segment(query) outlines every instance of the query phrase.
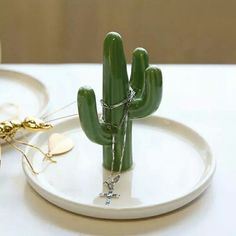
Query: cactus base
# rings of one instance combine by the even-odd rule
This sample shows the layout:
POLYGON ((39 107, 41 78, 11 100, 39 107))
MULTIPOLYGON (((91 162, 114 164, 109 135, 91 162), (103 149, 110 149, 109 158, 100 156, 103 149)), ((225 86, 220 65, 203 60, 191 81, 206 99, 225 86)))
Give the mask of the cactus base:
MULTIPOLYGON (((121 171, 125 171, 131 168, 133 164, 132 153, 132 121, 128 119, 126 134, 126 141, 124 145, 124 132, 125 132, 124 128, 119 130, 120 131, 116 134, 115 139, 116 141, 114 146, 115 150, 115 158, 113 167, 113 171, 117 172, 120 171, 120 165, 122 161, 121 171), (122 154, 123 144, 124 146, 124 151, 123 160, 121 160, 122 154)), ((112 170, 112 161, 113 157, 112 152, 112 145, 104 145, 103 148, 103 164, 104 168, 108 170, 112 170)))
MULTIPOLYGON (((126 159, 126 163, 125 161, 123 165, 122 166, 122 170, 121 168, 122 173, 124 171, 126 171, 132 168, 133 165, 132 156, 127 156, 126 159)), ((111 170, 111 164, 110 159, 112 158, 108 156, 106 157, 108 158, 103 158, 103 167, 108 170, 111 170)), ((117 164, 119 163, 115 164, 114 168, 114 172, 118 172, 119 170, 119 164, 117 164)), ((104 155, 102 156, 104 157, 104 155)))

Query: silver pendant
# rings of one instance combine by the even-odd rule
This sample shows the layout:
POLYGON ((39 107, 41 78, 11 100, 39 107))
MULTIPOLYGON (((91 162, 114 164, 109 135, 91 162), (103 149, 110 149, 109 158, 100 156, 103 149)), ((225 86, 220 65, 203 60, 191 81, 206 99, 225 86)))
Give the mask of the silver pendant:
POLYGON ((105 205, 110 205, 112 197, 113 198, 119 198, 120 196, 120 194, 113 193, 113 190, 109 190, 109 191, 104 193, 100 193, 99 197, 100 196, 101 197, 105 197, 106 199, 105 205))

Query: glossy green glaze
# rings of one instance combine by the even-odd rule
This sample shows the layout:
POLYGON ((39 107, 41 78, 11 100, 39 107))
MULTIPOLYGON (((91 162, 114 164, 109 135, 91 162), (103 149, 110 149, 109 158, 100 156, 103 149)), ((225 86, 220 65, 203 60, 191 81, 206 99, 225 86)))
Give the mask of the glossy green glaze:
POLYGON ((128 97, 129 87, 134 90, 135 95, 128 108, 128 115, 127 132, 125 144, 124 143, 125 123, 118 128, 125 113, 125 105, 120 106, 111 110, 103 108, 103 122, 99 121, 96 106, 96 100, 94 92, 91 88, 83 87, 78 90, 78 109, 82 128, 90 140, 96 143, 103 145, 103 166, 107 169, 111 170, 112 156, 112 135, 115 135, 115 155, 114 172, 119 170, 120 161, 123 145, 125 145, 124 158, 123 160, 122 171, 126 170, 132 167, 132 119, 145 117, 156 111, 160 103, 162 95, 162 78, 161 71, 157 68, 148 64, 148 55, 145 49, 141 48, 135 49, 133 53, 132 66, 130 82, 128 78, 125 58, 121 36, 118 33, 112 32, 107 34, 104 42, 103 73, 103 101, 109 106, 119 103, 128 97))

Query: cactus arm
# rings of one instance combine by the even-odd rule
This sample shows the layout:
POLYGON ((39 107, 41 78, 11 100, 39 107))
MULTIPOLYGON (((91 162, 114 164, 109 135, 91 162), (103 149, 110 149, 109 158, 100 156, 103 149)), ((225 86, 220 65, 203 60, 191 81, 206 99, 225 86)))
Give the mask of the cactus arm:
POLYGON ((94 142, 103 145, 107 145, 111 144, 111 135, 108 130, 107 131, 104 125, 105 124, 100 123, 98 117, 97 113, 96 100, 94 92, 91 88, 89 88, 83 87, 79 89, 77 99, 78 109, 82 128, 89 139, 94 142))
POLYGON ((142 118, 149 115, 155 111, 156 111, 160 104, 162 96, 162 76, 161 72, 158 68, 151 66, 153 67, 148 67, 145 72, 145 88, 141 97, 137 99, 134 99, 131 103, 129 109, 129 115, 130 119, 138 118, 142 118))
POLYGON ((136 48, 133 53, 132 62, 132 67, 130 81, 130 85, 133 90, 136 93, 135 98, 140 98, 142 94, 144 87, 145 80, 144 79, 145 71, 149 64, 148 63, 148 55, 146 50, 142 48, 136 48))

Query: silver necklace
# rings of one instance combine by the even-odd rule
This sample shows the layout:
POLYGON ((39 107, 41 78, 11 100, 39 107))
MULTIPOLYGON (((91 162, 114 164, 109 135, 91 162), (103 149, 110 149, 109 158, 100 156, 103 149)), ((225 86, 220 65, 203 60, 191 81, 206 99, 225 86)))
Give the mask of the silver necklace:
MULTIPOLYGON (((114 193, 115 189, 115 185, 119 182, 121 175, 121 173, 123 162, 125 148, 127 133, 128 113, 128 109, 129 105, 133 98, 135 94, 135 93, 131 88, 128 97, 122 101, 116 104, 110 106, 108 105, 102 100, 101 101, 102 106, 106 109, 107 109, 111 110, 119 107, 123 105, 125 105, 125 110, 124 115, 118 127, 119 128, 124 124, 124 137, 120 162, 119 168, 117 173, 115 175, 114 172, 115 152, 115 142, 116 142, 115 138, 115 134, 112 134, 112 159, 110 176, 104 182, 104 184, 107 188, 107 192, 103 192, 98 195, 101 197, 105 197, 106 199, 105 205, 109 205, 111 202, 112 198, 119 198, 121 194, 114 193)), ((110 126, 112 125, 110 124, 106 124, 110 126)))

